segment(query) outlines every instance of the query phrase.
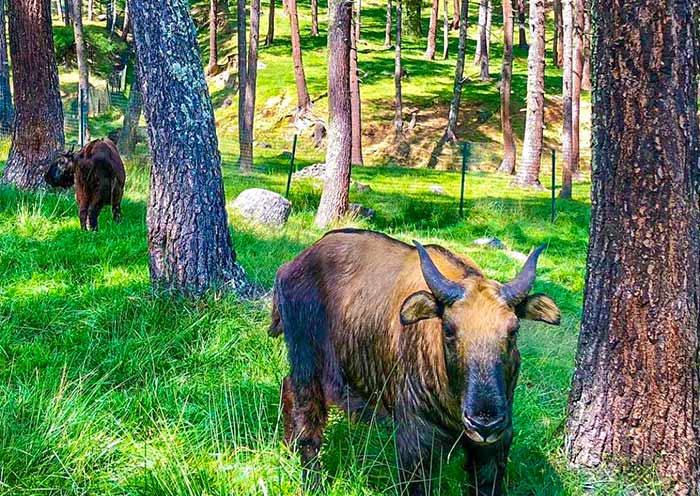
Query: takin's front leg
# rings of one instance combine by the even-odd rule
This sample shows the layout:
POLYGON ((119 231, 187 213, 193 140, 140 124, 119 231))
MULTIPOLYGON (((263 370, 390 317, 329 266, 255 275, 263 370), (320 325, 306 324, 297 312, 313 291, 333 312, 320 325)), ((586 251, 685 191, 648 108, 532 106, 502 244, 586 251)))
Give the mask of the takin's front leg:
POLYGON ((87 211, 87 229, 93 231, 98 231, 98 220, 99 216, 103 203, 99 195, 95 195, 97 196, 92 200, 88 206, 87 211))
POLYGON ((440 460, 440 449, 431 450, 432 432, 427 428, 422 429, 413 425, 402 425, 400 422, 396 432, 396 441, 398 453, 399 479, 403 488, 401 494, 407 494, 411 496, 423 496, 430 495, 432 491, 431 467, 440 460))
POLYGON ((471 479, 471 489, 470 494, 474 496, 500 496, 503 490, 502 486, 505 474, 509 451, 512 440, 512 430, 509 430, 500 441, 492 445, 481 446, 475 444, 468 440, 464 440, 465 462, 464 469, 471 479))
POLYGON ((118 224, 121 223, 122 216, 121 215, 121 203, 123 192, 124 185, 120 183, 117 179, 113 179, 111 186, 111 197, 112 213, 114 222, 118 224))

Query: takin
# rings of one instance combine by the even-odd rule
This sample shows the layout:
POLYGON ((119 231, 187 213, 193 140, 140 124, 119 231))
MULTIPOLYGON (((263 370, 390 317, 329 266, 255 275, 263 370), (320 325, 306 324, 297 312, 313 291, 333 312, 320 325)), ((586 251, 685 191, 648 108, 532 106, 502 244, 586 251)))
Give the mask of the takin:
POLYGON ((318 457, 329 407, 334 404, 350 414, 377 413, 393 419, 400 477, 411 496, 431 493, 433 462, 460 442, 465 452, 465 469, 472 477, 473 495, 500 495, 512 437, 512 403, 521 360, 516 342, 520 318, 559 325, 561 313, 552 298, 542 294, 529 295, 535 280, 536 264, 544 246, 532 251, 519 275, 505 285, 486 278, 475 262, 435 245, 424 246, 414 240, 415 248, 383 234, 370 231, 347 229, 332 231, 278 270, 273 295, 271 336, 285 335, 291 374, 283 380, 282 395, 285 441, 301 455, 304 483, 316 488, 320 482, 318 457))
POLYGON ((113 220, 117 223, 121 222, 121 203, 126 177, 124 165, 114 143, 108 139, 99 139, 89 143, 76 154, 71 150, 61 154, 52 162, 45 175, 45 180, 50 186, 66 188, 75 184, 75 197, 78 204, 81 228, 96 231, 98 227, 98 219, 101 209, 106 205, 112 205, 113 220))

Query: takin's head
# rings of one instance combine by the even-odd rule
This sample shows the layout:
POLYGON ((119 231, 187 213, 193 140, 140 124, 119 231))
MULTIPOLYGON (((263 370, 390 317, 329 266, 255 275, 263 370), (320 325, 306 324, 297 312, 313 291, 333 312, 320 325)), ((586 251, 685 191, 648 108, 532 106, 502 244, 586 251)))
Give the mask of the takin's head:
POLYGON ((402 304, 400 317, 403 325, 409 325, 425 319, 438 318, 441 322, 443 332, 447 372, 452 394, 461 395, 461 413, 464 432, 471 441, 481 445, 495 443, 511 430, 512 400, 520 363, 516 340, 521 319, 540 321, 555 325, 560 323, 560 312, 552 298, 542 294, 529 295, 535 280, 537 260, 545 246, 541 246, 530 254, 521 272, 511 281, 505 284, 486 279, 479 275, 472 275, 458 281, 450 280, 441 273, 423 246, 414 240, 419 254, 422 273, 430 291, 419 291, 409 296, 402 304))
POLYGON ((67 188, 73 186, 74 180, 75 169, 77 158, 74 152, 74 148, 69 149, 71 150, 59 154, 52 162, 46 172, 44 177, 46 182, 53 187, 67 188))

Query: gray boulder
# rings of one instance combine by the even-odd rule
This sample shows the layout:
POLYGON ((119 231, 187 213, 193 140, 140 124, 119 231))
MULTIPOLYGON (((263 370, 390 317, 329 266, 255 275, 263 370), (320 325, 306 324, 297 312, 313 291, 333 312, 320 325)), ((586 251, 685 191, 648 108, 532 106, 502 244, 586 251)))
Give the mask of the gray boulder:
POLYGON ((498 238, 479 238, 472 243, 475 245, 495 249, 502 250, 506 248, 505 244, 498 238))
POLYGON ((271 226, 280 226, 286 222, 291 211, 292 205, 290 201, 277 193, 267 190, 259 188, 253 188, 242 191, 234 201, 232 206, 245 218, 255 223, 271 226))
POLYGON ((434 184, 429 186, 429 189, 431 193, 438 195, 443 195, 446 193, 443 187, 434 184))
POLYGON ((361 218, 371 219, 375 216, 375 212, 373 209, 363 206, 359 204, 351 203, 349 206, 349 211, 350 215, 354 217, 361 218))

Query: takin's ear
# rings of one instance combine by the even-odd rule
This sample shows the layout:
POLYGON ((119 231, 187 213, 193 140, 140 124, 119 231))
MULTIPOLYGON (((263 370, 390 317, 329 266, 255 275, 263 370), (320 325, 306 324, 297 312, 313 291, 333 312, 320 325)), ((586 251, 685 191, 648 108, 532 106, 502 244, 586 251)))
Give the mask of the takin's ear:
POLYGON ((422 290, 412 294, 403 303, 400 312, 400 316, 401 324, 405 326, 413 324, 421 320, 438 317, 441 312, 440 305, 432 294, 427 291, 422 290))
POLYGON ((545 322, 551 325, 560 325, 560 311, 555 302, 550 297, 543 294, 535 294, 529 296, 515 307, 515 312, 518 318, 529 320, 545 322))

